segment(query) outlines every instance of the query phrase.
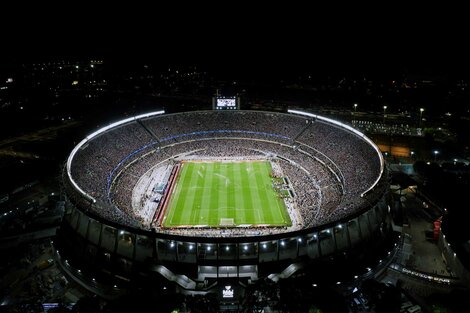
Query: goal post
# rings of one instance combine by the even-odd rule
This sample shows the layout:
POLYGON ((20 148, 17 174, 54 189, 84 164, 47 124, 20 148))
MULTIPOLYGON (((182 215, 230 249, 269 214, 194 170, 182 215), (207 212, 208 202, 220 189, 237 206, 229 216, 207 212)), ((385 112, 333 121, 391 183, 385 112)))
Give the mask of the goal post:
POLYGON ((235 226, 234 219, 235 218, 220 218, 220 220, 219 225, 222 226, 228 227, 231 226, 235 226))

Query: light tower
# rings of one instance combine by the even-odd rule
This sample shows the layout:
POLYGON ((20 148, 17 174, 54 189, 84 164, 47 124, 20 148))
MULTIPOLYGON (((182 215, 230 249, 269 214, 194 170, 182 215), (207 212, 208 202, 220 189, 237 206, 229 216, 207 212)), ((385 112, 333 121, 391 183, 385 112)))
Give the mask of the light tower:
POLYGON ((422 114, 424 110, 424 108, 420 108, 420 113, 419 124, 419 128, 421 128, 422 114))

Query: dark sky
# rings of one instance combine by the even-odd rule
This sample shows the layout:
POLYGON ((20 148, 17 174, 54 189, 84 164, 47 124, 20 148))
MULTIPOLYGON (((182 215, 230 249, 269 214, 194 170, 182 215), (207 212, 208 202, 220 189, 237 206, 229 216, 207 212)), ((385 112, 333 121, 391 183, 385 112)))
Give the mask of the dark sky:
POLYGON ((307 5, 266 4, 262 5, 226 5, 222 8, 216 3, 202 7, 198 4, 176 3, 169 7, 137 7, 129 3, 111 3, 106 7, 83 3, 60 7, 14 8, 3 9, 2 62, 33 60, 44 58, 77 56, 104 57, 125 61, 138 60, 147 60, 158 63, 205 64, 212 67, 238 71, 278 71, 304 69, 321 73, 330 71, 395 71, 404 67, 419 71, 467 72, 470 68, 467 44, 469 27, 462 8, 424 6, 412 9, 405 3, 396 2, 386 7, 342 7, 318 8, 307 5))

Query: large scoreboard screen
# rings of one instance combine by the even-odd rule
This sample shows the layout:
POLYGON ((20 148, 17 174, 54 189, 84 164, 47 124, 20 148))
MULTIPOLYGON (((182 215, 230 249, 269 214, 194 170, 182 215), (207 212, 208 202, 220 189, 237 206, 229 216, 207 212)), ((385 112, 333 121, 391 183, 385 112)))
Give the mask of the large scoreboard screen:
POLYGON ((239 102, 239 98, 237 97, 227 97, 215 96, 213 100, 213 109, 218 110, 236 110, 240 108, 239 102))

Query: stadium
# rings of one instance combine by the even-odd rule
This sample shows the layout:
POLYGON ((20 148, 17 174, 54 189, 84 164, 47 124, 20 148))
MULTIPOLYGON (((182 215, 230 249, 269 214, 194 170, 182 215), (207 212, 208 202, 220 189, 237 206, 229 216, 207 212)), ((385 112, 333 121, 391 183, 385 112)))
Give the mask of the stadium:
POLYGON ((392 235, 388 171, 381 153, 375 144, 363 134, 348 125, 329 118, 291 109, 287 113, 237 110, 214 110, 166 114, 160 111, 128 118, 99 129, 79 142, 68 157, 63 176, 67 207, 57 244, 57 256, 71 273, 86 279, 84 272, 99 272, 123 282, 130 282, 137 277, 159 277, 186 290, 204 290, 225 280, 245 282, 267 277, 276 281, 316 262, 343 255, 355 255, 355 251, 381 245, 392 235))

